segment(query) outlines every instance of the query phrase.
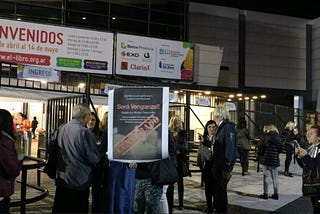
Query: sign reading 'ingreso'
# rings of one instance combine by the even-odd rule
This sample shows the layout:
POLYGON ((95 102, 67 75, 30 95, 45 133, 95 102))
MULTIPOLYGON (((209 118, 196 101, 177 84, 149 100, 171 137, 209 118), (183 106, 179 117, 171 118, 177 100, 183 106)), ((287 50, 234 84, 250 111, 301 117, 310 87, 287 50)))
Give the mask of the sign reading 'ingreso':
POLYGON ((113 33, 102 32, 63 27, 54 26, 0 19, 0 61, 19 64, 46 67, 69 71, 108 74, 112 74, 113 39, 113 33))
POLYGON ((161 78, 181 80, 192 81, 193 79, 193 61, 194 43, 174 41, 168 40, 145 37, 121 34, 117 34, 116 72, 116 74, 125 75, 140 76, 161 78))

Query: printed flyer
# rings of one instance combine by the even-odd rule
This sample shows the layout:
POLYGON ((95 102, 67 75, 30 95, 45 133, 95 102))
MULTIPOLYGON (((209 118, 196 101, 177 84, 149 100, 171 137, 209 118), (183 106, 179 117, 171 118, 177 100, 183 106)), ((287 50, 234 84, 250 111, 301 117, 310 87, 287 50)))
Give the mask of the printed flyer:
POLYGON ((122 88, 116 88, 109 91, 108 104, 109 102, 108 133, 108 157, 110 160, 114 160, 122 162, 149 162, 168 157, 168 118, 169 96, 169 87, 124 87, 122 88))

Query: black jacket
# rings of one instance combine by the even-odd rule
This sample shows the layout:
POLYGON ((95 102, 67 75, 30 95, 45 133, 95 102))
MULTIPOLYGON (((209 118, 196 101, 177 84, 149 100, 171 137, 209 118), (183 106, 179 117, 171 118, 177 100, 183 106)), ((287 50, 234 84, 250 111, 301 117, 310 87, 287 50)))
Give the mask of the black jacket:
POLYGON ((268 166, 272 166, 276 167, 280 166, 280 163, 279 154, 282 148, 282 140, 281 136, 277 133, 273 131, 271 131, 265 135, 264 141, 262 142, 265 147, 265 151, 262 158, 261 163, 262 164, 268 166))

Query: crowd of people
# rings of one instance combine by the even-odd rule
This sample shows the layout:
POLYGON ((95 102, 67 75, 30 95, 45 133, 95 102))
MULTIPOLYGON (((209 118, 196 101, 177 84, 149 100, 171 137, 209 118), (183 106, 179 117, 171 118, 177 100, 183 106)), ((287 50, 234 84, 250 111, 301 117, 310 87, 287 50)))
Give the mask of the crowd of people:
MULTIPOLYGON (((188 147, 186 134, 179 116, 172 116, 168 125, 168 150, 170 158, 175 160, 178 177, 178 181, 165 185, 156 185, 151 182, 152 170, 156 162, 140 163, 125 163, 107 159, 108 147, 108 113, 106 112, 101 119, 84 104, 79 104, 74 107, 72 114, 72 120, 59 128, 58 143, 58 160, 56 178, 56 189, 52 213, 67 213, 71 212, 88 213, 90 209, 92 213, 173 213, 174 187, 177 183, 178 191, 178 208, 182 210, 184 206, 184 177, 191 175, 188 169, 188 147), (89 207, 89 197, 92 193, 92 207, 89 207)), ((236 125, 229 120, 227 108, 219 106, 214 111, 212 120, 208 120, 204 128, 203 134, 198 133, 199 142, 197 164, 201 169, 207 206, 206 213, 226 213, 228 209, 228 199, 227 188, 237 157, 239 157, 243 176, 249 175, 249 152, 251 148, 250 137, 245 118, 240 118, 236 125)), ((303 169, 303 176, 311 170, 316 170, 320 165, 320 127, 314 126, 308 129, 306 139, 309 145, 305 144, 291 120, 286 125, 283 133, 279 133, 278 128, 273 124, 264 125, 263 134, 260 138, 258 156, 263 169, 262 190, 261 199, 279 199, 279 183, 278 179, 280 163, 279 154, 284 149, 286 153, 284 176, 293 177, 289 170, 291 161, 294 157, 303 169), (271 179, 274 189, 269 197, 269 183, 271 179)), ((12 116, 8 111, 0 109, 0 201, 0 213, 9 213, 10 197, 14 191, 14 180, 19 174, 22 165, 23 155, 15 145, 15 126, 22 130, 31 128, 31 124, 23 113, 16 116, 21 120, 12 120, 12 116)), ((311 196, 312 205, 315 213, 320 212, 320 191, 318 196, 311 196)), ((33 129, 39 123, 33 122, 33 129)))

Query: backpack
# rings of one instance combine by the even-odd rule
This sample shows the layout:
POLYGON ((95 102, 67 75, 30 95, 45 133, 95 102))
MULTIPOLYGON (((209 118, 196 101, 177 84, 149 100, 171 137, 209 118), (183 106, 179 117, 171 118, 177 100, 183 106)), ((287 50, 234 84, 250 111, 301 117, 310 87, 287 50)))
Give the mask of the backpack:
POLYGON ((45 166, 43 171, 47 174, 49 178, 54 179, 56 179, 57 162, 58 150, 58 138, 59 130, 61 129, 62 125, 59 128, 54 130, 51 134, 50 140, 48 144, 48 158, 45 166))

